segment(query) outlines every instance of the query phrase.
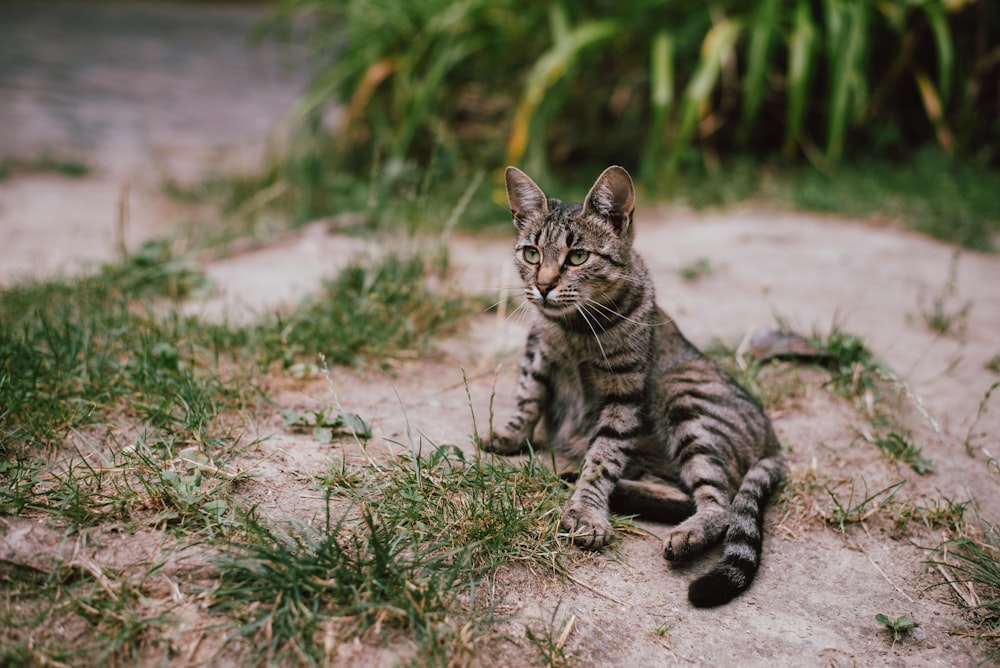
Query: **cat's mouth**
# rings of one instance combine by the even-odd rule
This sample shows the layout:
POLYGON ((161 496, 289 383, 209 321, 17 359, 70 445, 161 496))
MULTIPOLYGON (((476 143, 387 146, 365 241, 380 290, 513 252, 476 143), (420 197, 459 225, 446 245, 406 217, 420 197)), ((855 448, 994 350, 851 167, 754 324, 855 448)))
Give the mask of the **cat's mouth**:
POLYGON ((564 315, 576 310, 575 302, 567 302, 549 297, 538 297, 532 301, 537 308, 550 315, 564 315))

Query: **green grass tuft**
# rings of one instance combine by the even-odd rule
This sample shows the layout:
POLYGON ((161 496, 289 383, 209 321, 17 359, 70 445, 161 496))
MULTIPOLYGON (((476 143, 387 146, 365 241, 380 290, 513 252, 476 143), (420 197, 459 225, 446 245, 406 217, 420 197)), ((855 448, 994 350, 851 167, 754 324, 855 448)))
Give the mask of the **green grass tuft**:
POLYGON ((333 465, 321 478, 328 495, 348 498, 358 510, 333 523, 329 515, 324 528, 271 525, 254 518, 248 519, 249 539, 233 545, 230 555, 219 562, 223 580, 212 596, 216 608, 242 619, 237 634, 260 643, 260 628, 271 630, 260 652, 269 657, 297 654, 320 662, 324 648, 316 639, 321 629, 332 630, 339 639, 364 635, 376 627, 402 631, 415 641, 427 662, 452 660, 470 651, 469 638, 460 629, 471 626, 485 628, 492 623, 491 602, 482 600, 480 582, 511 561, 526 561, 559 571, 558 509, 566 488, 559 478, 531 460, 519 466, 494 458, 469 460, 454 446, 430 447, 431 454, 402 455, 383 466, 348 467, 345 463, 333 465))
POLYGON ((333 364, 354 365, 374 361, 387 368, 394 361, 426 352, 434 336, 455 331, 475 306, 470 299, 456 292, 441 294, 432 290, 428 282, 439 262, 430 261, 420 254, 390 254, 377 260, 360 260, 350 265, 292 313, 263 324, 256 330, 267 355, 288 365, 303 359, 314 360, 320 353, 333 364))

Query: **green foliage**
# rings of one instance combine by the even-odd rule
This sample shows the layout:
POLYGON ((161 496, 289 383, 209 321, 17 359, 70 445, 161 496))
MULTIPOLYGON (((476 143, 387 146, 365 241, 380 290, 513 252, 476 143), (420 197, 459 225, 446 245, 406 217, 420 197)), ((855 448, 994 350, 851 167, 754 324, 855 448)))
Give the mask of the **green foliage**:
POLYGON ((993 249, 993 238, 1000 229, 1000 174, 975 164, 957 159, 936 149, 924 149, 916 152, 903 160, 866 156, 844 162, 840 168, 826 173, 813 170, 786 171, 776 174, 776 178, 761 185, 761 192, 808 210, 838 213, 861 218, 878 216, 901 222, 931 236, 975 250, 988 251, 993 249))
POLYGON ((935 548, 941 560, 932 562, 941 567, 944 574, 946 568, 957 574, 938 584, 964 583, 974 594, 965 600, 965 604, 978 628, 977 637, 986 640, 993 648, 987 658, 992 661, 1000 658, 1000 644, 996 641, 1000 635, 1000 551, 1000 530, 980 517, 979 531, 967 536, 953 538, 935 548))
POLYGON ((51 173, 74 178, 82 177, 88 175, 92 167, 82 160, 71 157, 58 157, 46 154, 34 160, 0 159, 0 182, 16 173, 51 173))
POLYGON ((324 529, 272 526, 252 517, 247 520, 248 540, 234 544, 229 555, 219 561, 223 579, 212 595, 215 607, 242 621, 237 634, 267 646, 258 648, 269 657, 296 654, 318 661, 323 657, 319 630, 330 629, 339 637, 360 636, 375 627, 401 629, 416 642, 424 663, 447 663, 461 657, 486 635, 464 636, 458 628, 485 627, 493 622, 489 601, 483 601, 479 582, 508 561, 522 560, 558 568, 558 506, 566 486, 553 474, 530 462, 518 467, 493 458, 468 461, 456 446, 432 447, 429 456, 418 452, 395 459, 382 468, 335 466, 322 478, 330 495, 345 496, 359 506, 360 519, 328 523, 324 529))
POLYGON ((889 504, 895 495, 906 482, 903 480, 888 486, 859 500, 855 498, 856 490, 853 480, 846 500, 841 498, 830 489, 825 488, 834 505, 827 517, 827 522, 843 532, 847 524, 862 522, 889 504))
POLYGON ((525 629, 525 634, 528 641, 538 652, 546 668, 568 668, 574 664, 572 657, 568 656, 564 649, 565 643, 575 623, 575 615, 571 616, 564 624, 561 633, 557 628, 557 617, 559 610, 558 604, 548 620, 542 620, 542 628, 536 632, 529 625, 525 629))
POLYGON ((282 417, 286 425, 298 432, 309 432, 319 441, 323 443, 330 443, 337 432, 347 433, 356 437, 364 443, 372 437, 372 426, 357 414, 353 413, 332 413, 326 409, 306 411, 298 411, 290 409, 282 409, 282 417))
POLYGON ((678 272, 681 278, 688 282, 695 282, 703 278, 712 274, 714 270, 709 259, 702 257, 691 262, 682 267, 678 272))
POLYGON ((917 447, 906 437, 896 432, 892 431, 883 435, 879 435, 874 438, 874 445, 892 461, 899 461, 910 465, 913 470, 921 475, 925 475, 935 470, 932 462, 923 457, 921 448, 917 447))
POLYGON ((106 265, 95 274, 81 278, 22 283, 0 292, 0 413, 0 452, 21 445, 29 450, 56 444, 72 429, 103 420, 115 409, 149 423, 153 428, 171 431, 198 430, 222 409, 240 398, 237 388, 199 370, 202 356, 210 353, 211 342, 201 339, 201 330, 175 313, 164 316, 156 314, 155 300, 174 300, 188 295, 203 284, 205 278, 187 262, 175 258, 165 245, 150 244, 120 262, 106 265))
POLYGON ((831 373, 830 385, 834 392, 853 401, 868 419, 871 427, 858 430, 861 437, 870 442, 892 461, 905 463, 921 476, 934 470, 934 464, 924 457, 921 448, 914 444, 912 435, 902 415, 902 400, 909 397, 936 430, 936 425, 922 409, 922 405, 903 382, 869 350, 863 338, 843 331, 836 325, 826 337, 814 336, 811 342, 816 349, 825 352, 825 362, 831 373))
POLYGON ((432 290, 428 282, 435 267, 444 267, 447 259, 442 256, 436 262, 418 254, 390 254, 382 258, 357 260, 341 271, 336 278, 326 282, 318 294, 309 298, 290 314, 282 315, 257 327, 252 333, 272 359, 279 359, 288 365, 303 359, 312 360, 321 354, 332 363, 346 365, 373 361, 387 369, 397 359, 411 357, 426 350, 433 337, 454 330, 474 308, 473 301, 457 292, 440 294, 432 290))
POLYGON ((965 535, 966 523, 964 517, 966 509, 972 501, 955 501, 945 496, 940 499, 932 499, 928 504, 902 503, 897 510, 896 522, 896 529, 900 534, 908 532, 908 526, 911 521, 916 521, 928 529, 943 528, 951 535, 965 535))
POLYGON ((1000 353, 992 357, 984 364, 984 368, 988 369, 995 374, 1000 374, 1000 353))
POLYGON ((876 621, 885 626, 887 630, 893 634, 893 641, 897 642, 903 637, 919 626, 917 622, 910 617, 903 615, 898 617, 894 620, 884 614, 880 613, 875 616, 876 621))
POLYGON ((837 160, 860 146, 900 152, 928 142, 996 159, 1000 131, 989 90, 996 73, 984 40, 1000 22, 1000 12, 992 3, 896 0, 874 4, 863 0, 726 0, 712 3, 647 0, 625 4, 602 1, 533 3, 521 0, 423 0, 404 4, 339 0, 287 0, 267 28, 270 34, 307 43, 318 63, 311 87, 298 111, 299 128, 309 136, 321 130, 325 110, 344 105, 342 122, 333 135, 345 169, 366 174, 374 155, 383 155, 386 164, 439 162, 447 171, 461 165, 519 163, 543 179, 549 164, 587 168, 614 162, 637 165, 648 180, 691 161, 692 149, 772 153, 782 145, 786 155, 802 152, 813 160, 837 160), (308 29, 295 19, 308 13, 308 29), (968 39, 969 29, 983 39, 968 39))

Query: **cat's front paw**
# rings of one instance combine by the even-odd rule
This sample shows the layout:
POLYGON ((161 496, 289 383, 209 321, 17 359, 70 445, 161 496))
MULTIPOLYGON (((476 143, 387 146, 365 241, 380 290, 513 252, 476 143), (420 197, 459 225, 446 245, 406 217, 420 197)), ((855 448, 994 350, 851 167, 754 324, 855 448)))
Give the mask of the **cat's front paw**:
POLYGON ((587 549, 599 549, 611 542, 613 531, 607 513, 571 503, 564 510, 561 520, 561 527, 575 545, 587 549))
POLYGON ((527 448, 526 438, 502 430, 493 432, 488 437, 480 439, 482 446, 485 451, 502 455, 509 455, 518 454, 527 448))

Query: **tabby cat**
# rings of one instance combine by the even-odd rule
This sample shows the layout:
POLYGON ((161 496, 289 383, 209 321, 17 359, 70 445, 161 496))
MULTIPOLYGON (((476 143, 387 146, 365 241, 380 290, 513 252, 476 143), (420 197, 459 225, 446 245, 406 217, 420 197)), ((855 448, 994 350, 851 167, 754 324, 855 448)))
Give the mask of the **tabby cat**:
POLYGON ((703 356, 655 303, 654 288, 646 266, 633 247, 634 188, 627 170, 613 165, 600 175, 581 206, 549 198, 524 172, 509 166, 505 174, 508 199, 518 235, 513 259, 537 316, 527 338, 517 395, 517 411, 505 426, 484 439, 486 450, 507 455, 521 451, 531 444, 549 447, 579 470, 574 492, 563 511, 561 526, 580 547, 598 549, 612 538, 609 509, 676 524, 663 541, 663 556, 670 561, 688 560, 723 542, 722 558, 712 571, 691 583, 688 598, 695 607, 725 604, 750 586, 760 563, 764 508, 783 475, 783 461, 776 436, 760 405, 716 364, 703 356))

